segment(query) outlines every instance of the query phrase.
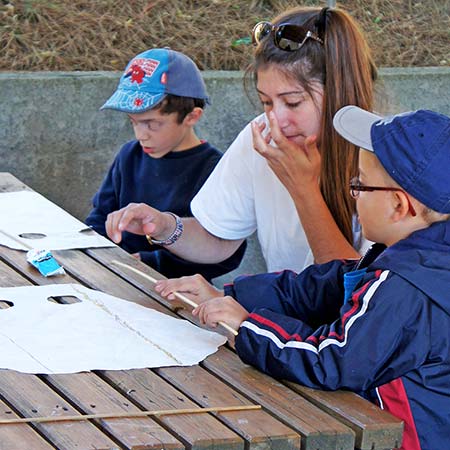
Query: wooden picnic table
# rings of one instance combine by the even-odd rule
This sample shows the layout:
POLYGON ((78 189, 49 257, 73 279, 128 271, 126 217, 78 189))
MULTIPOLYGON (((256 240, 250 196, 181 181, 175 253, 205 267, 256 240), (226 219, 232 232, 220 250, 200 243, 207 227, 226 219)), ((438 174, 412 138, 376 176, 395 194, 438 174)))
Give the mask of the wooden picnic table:
MULTIPOLYGON (((391 449, 400 445, 403 425, 401 421, 355 394, 343 391, 329 392, 309 389, 295 384, 274 379, 243 363, 229 346, 223 347, 196 366, 111 371, 105 370, 58 375, 26 374, 4 369, 0 370, 0 419, 75 416, 94 414, 120 415, 146 411, 216 408, 260 405, 262 409, 135 417, 94 418, 89 420, 56 422, 36 422, 0 425, 0 450, 31 449, 199 449, 230 450, 236 449, 309 450, 391 449)), ((111 260, 118 260, 156 278, 162 276, 118 247, 77 250, 51 251, 57 260, 64 268, 67 274, 45 278, 26 261, 25 252, 0 246, 0 287, 6 287, 63 283, 76 283, 173 315, 195 322, 188 310, 177 308, 154 292, 152 282, 120 266, 112 265, 111 260)), ((9 173, 0 173, 0 193, 30 189, 9 173)))

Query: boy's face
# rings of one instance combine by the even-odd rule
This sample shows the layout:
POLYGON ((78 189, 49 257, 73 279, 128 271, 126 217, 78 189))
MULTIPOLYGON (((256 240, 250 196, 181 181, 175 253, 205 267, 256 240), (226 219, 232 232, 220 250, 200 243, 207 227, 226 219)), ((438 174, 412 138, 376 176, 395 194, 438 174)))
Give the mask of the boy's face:
POLYGON ((134 114, 128 114, 133 127, 136 139, 140 142, 144 152, 152 158, 160 158, 173 151, 181 151, 192 147, 191 136, 192 127, 187 124, 187 115, 181 124, 177 122, 177 113, 161 114, 159 110, 153 109, 142 113, 134 114))
MULTIPOLYGON (((358 194, 357 201, 357 210, 363 233, 366 238, 371 241, 390 245, 397 239, 393 235, 393 228, 391 222, 393 207, 392 191, 363 191, 358 194)), ((359 180, 362 186, 390 187, 388 176, 378 159, 372 152, 360 148, 359 155, 359 180)))

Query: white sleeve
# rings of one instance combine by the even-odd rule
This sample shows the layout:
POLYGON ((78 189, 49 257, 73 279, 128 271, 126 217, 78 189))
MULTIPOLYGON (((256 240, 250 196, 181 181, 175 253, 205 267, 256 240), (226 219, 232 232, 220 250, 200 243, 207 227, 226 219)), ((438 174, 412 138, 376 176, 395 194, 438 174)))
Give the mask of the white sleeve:
POLYGON ((255 205, 253 179, 253 160, 255 152, 253 148, 253 143, 250 122, 240 133, 225 153, 203 186, 191 202, 191 209, 194 216, 211 234, 226 239, 241 239, 249 236, 257 229, 257 222, 255 212, 255 205))

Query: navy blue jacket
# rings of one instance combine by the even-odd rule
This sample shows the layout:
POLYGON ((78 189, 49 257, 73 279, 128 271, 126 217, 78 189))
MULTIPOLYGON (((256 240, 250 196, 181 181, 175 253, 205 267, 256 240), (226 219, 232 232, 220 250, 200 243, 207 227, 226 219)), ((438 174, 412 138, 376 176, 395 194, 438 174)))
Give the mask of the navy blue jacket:
POLYGON ((291 380, 310 387, 329 390, 344 389, 375 394, 379 405, 406 422, 402 448, 410 450, 450 449, 450 221, 435 223, 388 248, 360 274, 360 279, 345 300, 344 275, 354 269, 354 263, 339 261, 311 266, 298 275, 292 272, 241 277, 225 289, 225 294, 235 297, 251 314, 241 326, 236 341, 236 349, 242 360, 277 378, 291 380))
MULTIPOLYGON (((121 148, 93 200, 93 208, 86 220, 86 224, 102 235, 106 236, 105 223, 108 213, 118 210, 132 202, 137 203, 145 203, 161 211, 170 211, 181 217, 192 217, 190 203, 218 162, 222 154, 208 143, 203 143, 191 149, 179 152, 171 152, 159 159, 152 158, 144 153, 139 142, 135 140, 127 143, 121 148)), ((209 280, 235 269, 241 262, 246 246, 245 241, 231 257, 218 264, 199 264, 190 262, 173 255, 166 249, 157 245, 150 246, 145 237, 125 232, 120 245, 125 250, 131 253, 140 253, 141 260, 169 278, 173 278, 199 273, 209 280)))

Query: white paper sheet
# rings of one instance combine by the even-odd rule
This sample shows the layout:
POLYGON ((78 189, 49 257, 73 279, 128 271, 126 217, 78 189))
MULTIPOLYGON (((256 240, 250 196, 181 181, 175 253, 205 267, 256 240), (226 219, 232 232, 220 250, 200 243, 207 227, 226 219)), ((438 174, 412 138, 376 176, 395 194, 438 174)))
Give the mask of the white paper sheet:
POLYGON ((187 321, 172 317, 134 303, 74 284, 0 288, 0 300, 12 303, 11 307, 0 310, 0 368, 11 369, 27 373, 72 373, 82 371, 100 369, 121 370, 135 368, 194 365, 215 352, 227 339, 222 335, 202 329, 187 321), (69 304, 52 303, 48 297, 74 296, 81 302, 69 304))
POLYGON ((109 247, 115 244, 90 230, 86 232, 81 231, 89 228, 87 226, 41 195, 32 191, 10 192, 0 193, 0 244, 15 249, 24 250, 35 249, 58 250, 79 248, 102 247, 109 247), (28 238, 20 236, 29 234, 41 235, 41 238, 28 238))

